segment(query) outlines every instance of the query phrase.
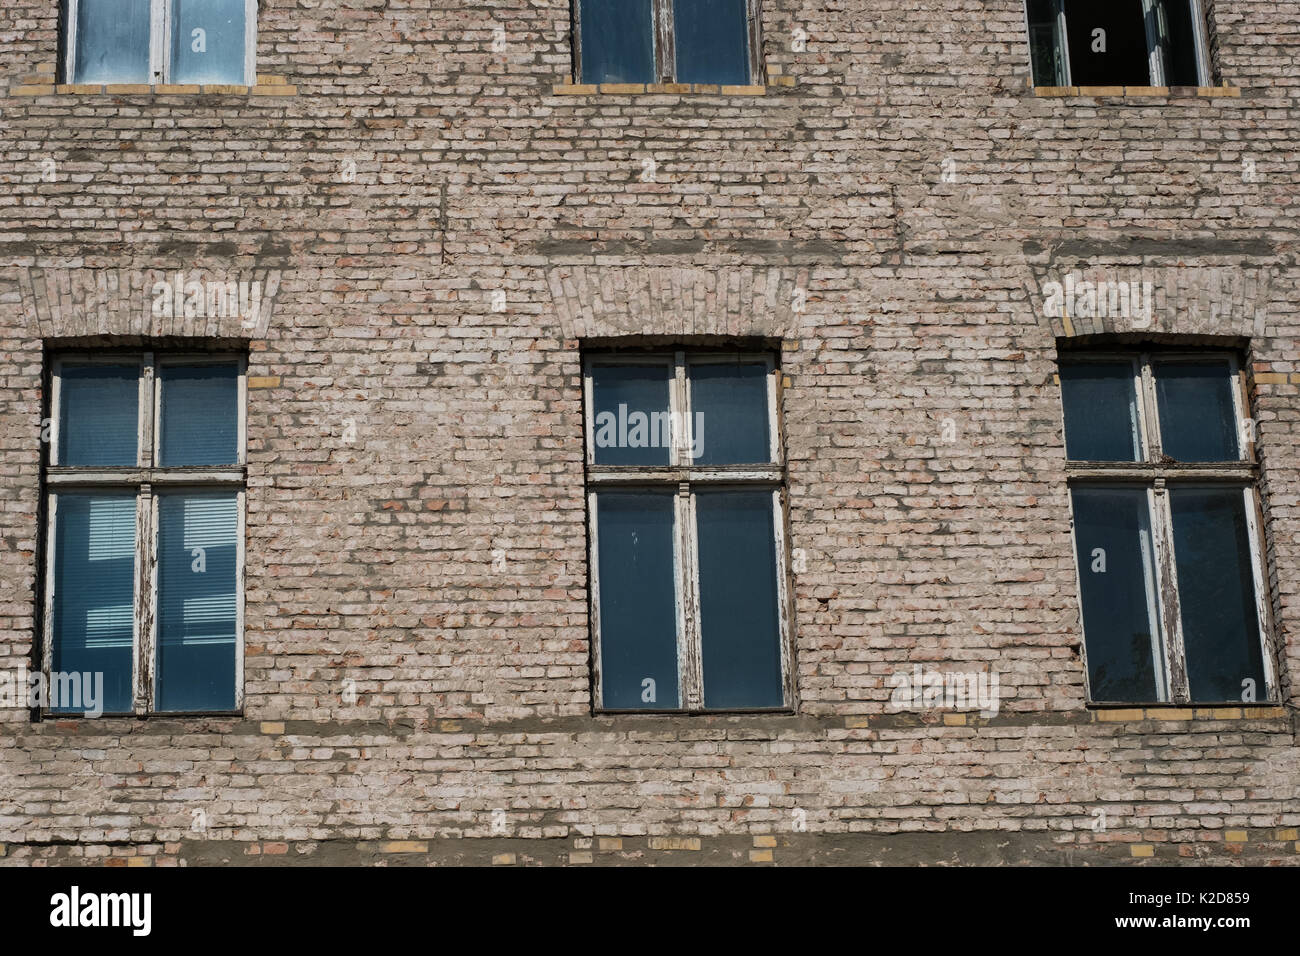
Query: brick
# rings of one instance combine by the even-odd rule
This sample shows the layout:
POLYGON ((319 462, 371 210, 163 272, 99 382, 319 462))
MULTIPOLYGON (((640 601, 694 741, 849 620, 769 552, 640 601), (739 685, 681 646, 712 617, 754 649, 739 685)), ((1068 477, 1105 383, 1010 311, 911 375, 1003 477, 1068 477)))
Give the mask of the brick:
POLYGON ((754 846, 760 848, 770 848, 777 846, 775 836, 769 835, 758 835, 753 838, 754 846))
POLYGON ((49 95, 55 93, 55 85, 24 85, 13 88, 10 95, 17 96, 38 96, 49 95))
POLYGON ((282 722, 271 722, 263 721, 260 726, 260 732, 265 735, 281 735, 285 733, 285 724, 282 722))
POLYGON ((154 92, 158 94, 197 94, 201 92, 201 86, 190 84, 164 84, 153 87, 154 92))
POLYGON ((553 88, 552 92, 556 95, 593 95, 599 92, 598 86, 594 84, 556 84, 553 88))
POLYGON ((588 851, 570 851, 569 856, 569 862, 572 864, 589 864, 593 862, 593 854, 588 851))
POLYGON ((1137 858, 1150 858, 1154 856, 1154 847, 1150 845, 1138 844, 1134 844, 1130 846, 1131 856, 1137 858))
POLYGON ((408 841, 391 841, 384 844, 381 849, 381 853, 390 854, 427 853, 429 848, 428 842, 422 841, 408 841))
POLYGON ((768 863, 773 862, 774 858, 773 850, 768 849, 763 850, 750 850, 749 857, 750 862, 759 863, 768 863))
POLYGON ((247 380, 247 387, 250 389, 260 389, 275 388, 280 386, 281 380, 280 376, 249 376, 247 380))
POLYGON ((505 853, 501 854, 496 854, 492 856, 492 865, 511 866, 516 865, 516 854, 510 853, 505 853))
POLYGON ((645 92, 645 84, 627 83, 606 83, 598 85, 600 94, 615 94, 619 95, 634 94, 640 94, 645 92))
POLYGON ((1125 87, 1121 86, 1081 86, 1077 88, 1077 95, 1081 96, 1102 97, 1112 97, 1125 95, 1125 87))
POLYGON ((600 851, 621 851, 623 848, 623 842, 621 838, 600 837, 598 843, 600 851))
POLYGON ((1142 709, 1105 709, 1094 711, 1094 716, 1096 720, 1104 722, 1115 722, 1136 721, 1144 719, 1144 713, 1142 709))
POLYGON ((647 844, 651 850, 680 851, 698 851, 701 847, 701 842, 699 838, 689 837, 650 837, 647 844))
POLYGON ((1286 842, 1299 840, 1300 836, 1296 828, 1279 829, 1274 837, 1278 840, 1286 842))
POLYGON ((153 87, 148 84, 104 84, 104 92, 108 94, 148 94, 153 92, 153 87))
POLYGON ((1248 835, 1247 831, 1241 830, 1227 830, 1224 834, 1224 838, 1225 842, 1236 843, 1243 843, 1248 841, 1248 835))
POLYGON ((94 84, 61 84, 56 86, 55 91, 60 94, 77 94, 81 95, 90 94, 102 94, 104 90, 102 85, 94 84))
POLYGON ((766 94, 766 86, 762 85, 724 85, 720 88, 723 95, 744 95, 761 96, 766 94))

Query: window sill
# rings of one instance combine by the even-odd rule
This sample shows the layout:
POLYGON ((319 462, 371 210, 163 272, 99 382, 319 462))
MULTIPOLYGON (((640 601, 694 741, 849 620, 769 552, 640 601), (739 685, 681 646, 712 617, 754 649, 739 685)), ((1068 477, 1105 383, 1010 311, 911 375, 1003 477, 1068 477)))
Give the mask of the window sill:
POLYGON ((773 77, 771 84, 737 85, 690 84, 680 83, 658 84, 584 84, 566 83, 553 85, 553 95, 593 96, 597 95, 614 96, 645 95, 696 95, 763 96, 769 92, 778 93, 795 86, 795 78, 788 76, 773 77))
POLYGON ((1137 86, 1074 86, 1068 87, 1032 86, 1034 97, 1047 98, 1114 98, 1125 99, 1240 98, 1242 89, 1235 87, 1199 87, 1185 86, 1163 87, 1137 86))
POLYGON ((243 95, 285 97, 297 95, 297 87, 285 83, 280 77, 259 75, 256 86, 221 84, 192 85, 188 84, 70 84, 30 83, 13 88, 11 95, 17 96, 82 95, 86 96, 103 95, 243 95))
POLYGON ((1287 708, 1280 705, 1263 704, 1246 706, 1162 705, 1143 707, 1127 707, 1109 708, 1102 705, 1088 705, 1094 722, 1179 721, 1211 721, 1234 720, 1285 719, 1290 715, 1287 708))

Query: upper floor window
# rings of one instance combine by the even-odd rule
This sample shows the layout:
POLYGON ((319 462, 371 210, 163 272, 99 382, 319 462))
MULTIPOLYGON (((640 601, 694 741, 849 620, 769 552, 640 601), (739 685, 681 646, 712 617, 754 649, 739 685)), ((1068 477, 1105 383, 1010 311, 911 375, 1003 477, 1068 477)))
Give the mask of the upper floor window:
POLYGON ((68 84, 146 84, 253 85, 257 0, 68 0, 68 18, 65 28, 64 74, 68 84))
POLYGON ((1277 686, 1266 636, 1269 631, 1253 431, 1236 358, 1227 354, 1118 353, 1063 356, 1060 367, 1066 446, 1090 700, 1109 703, 1240 703, 1277 699, 1277 686))
POLYGON ((757 0, 574 0, 576 72, 583 83, 678 83, 746 85, 756 81, 757 0))
POLYGON ((597 709, 609 710, 709 710, 780 709, 791 705, 784 521, 784 458, 777 423, 777 371, 773 356, 678 352, 666 355, 614 354, 589 356, 585 370, 588 496, 591 551, 591 592, 597 709))
POLYGON ((1034 83, 1041 86, 1211 86, 1205 18, 1201 0, 1028 0, 1027 8, 1034 83))
POLYGON ((50 694, 45 710, 54 713, 232 712, 242 705, 242 587, 244 504, 244 366, 241 357, 144 353, 63 355, 53 365, 49 462, 45 472, 47 507, 43 666, 50 694), (80 688, 76 699, 56 693, 59 686, 80 688))

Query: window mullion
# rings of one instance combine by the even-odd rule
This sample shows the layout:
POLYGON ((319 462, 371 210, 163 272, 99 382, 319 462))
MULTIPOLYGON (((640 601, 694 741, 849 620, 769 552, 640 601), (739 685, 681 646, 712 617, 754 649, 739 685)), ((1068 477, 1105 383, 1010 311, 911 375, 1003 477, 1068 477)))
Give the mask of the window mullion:
POLYGON ((1146 446, 1146 460, 1152 462, 1161 462, 1163 450, 1154 376, 1150 356, 1144 353, 1140 358, 1141 392, 1140 391, 1142 428, 1146 446))
POLYGON ((141 484, 137 498, 136 529, 134 637, 133 642, 134 710, 137 715, 147 714, 152 708, 153 661, 156 553, 156 544, 154 538, 156 500, 151 484, 141 484))
POLYGON ((675 82, 675 49, 673 7, 673 0, 654 0, 655 57, 658 81, 665 83, 675 82))
POLYGON ((1161 619, 1160 625, 1165 656, 1165 685, 1163 689, 1169 701, 1176 704, 1187 704, 1190 700, 1180 608, 1169 496, 1165 479, 1156 479, 1152 495, 1152 537, 1155 550, 1156 602, 1161 619))
POLYGON ((170 17, 170 0, 152 0, 151 5, 150 54, 150 75, 152 83, 159 84, 167 82, 171 66, 166 62, 169 45, 170 17))
POLYGON ((680 482, 675 500, 675 509, 678 525, 679 574, 678 583, 682 609, 680 617, 681 629, 679 640, 679 666, 681 689, 681 702, 684 709, 698 710, 703 708, 702 682, 702 654, 699 623, 700 597, 698 575, 698 558, 695 501, 688 482, 680 482))

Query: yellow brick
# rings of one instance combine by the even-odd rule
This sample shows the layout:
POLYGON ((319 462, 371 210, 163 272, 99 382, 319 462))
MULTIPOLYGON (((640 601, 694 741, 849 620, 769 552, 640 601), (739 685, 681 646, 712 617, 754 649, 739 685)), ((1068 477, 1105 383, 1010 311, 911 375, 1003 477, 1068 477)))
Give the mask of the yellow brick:
POLYGON ((463 721, 455 719, 444 719, 439 721, 439 729, 443 732, 460 732, 463 728, 463 721))
POLYGON ((269 735, 282 735, 285 731, 285 724, 282 722, 271 722, 263 721, 260 726, 261 733, 269 735))
POLYGON ((699 94, 718 94, 721 90, 720 85, 712 84, 693 84, 693 92, 699 94))
MULTIPOLYGON (((1278 706, 1276 707, 1247 707, 1243 708, 1243 716, 1247 718, 1260 719, 1283 718, 1287 717, 1287 710, 1283 707, 1278 706)), ((1300 381, 1300 377, 1294 376, 1293 377, 1300 381)))
POLYGON ((12 91, 12 95, 17 96, 32 96, 49 95, 54 94, 56 89, 54 85, 27 85, 17 87, 12 91))
POLYGON ((96 84, 63 84, 56 87, 56 92, 60 94, 101 94, 103 91, 103 86, 96 84))
POLYGON ((197 94, 201 92, 201 85, 193 84, 164 84, 154 87, 154 91, 159 94, 197 94))
POLYGON ((147 867, 151 866, 151 859, 147 857, 131 857, 127 859, 127 867, 147 867))
POLYGON ((690 94, 692 85, 684 83, 670 83, 661 85, 663 92, 675 94, 690 94))
POLYGON ((260 73, 256 75, 255 82, 257 86, 272 85, 284 85, 284 81, 280 76, 273 74, 262 74, 260 73))
POLYGON ((1132 845, 1130 848, 1131 856, 1139 858, 1149 858, 1154 856, 1154 847, 1150 845, 1132 845))
POLYGON ((1125 92, 1125 87, 1121 86, 1082 86, 1078 88, 1078 95, 1083 96, 1123 96, 1125 92))
POLYGON ((767 848, 776 847, 776 837, 772 835, 759 835, 754 837, 753 841, 754 847, 767 848))
POLYGON ((1034 86, 1034 92, 1035 96, 1042 97, 1057 97, 1078 96, 1078 87, 1034 86))
POLYGON ((259 96, 297 96, 296 86, 274 86, 272 87, 255 87, 250 91, 252 95, 259 96))
POLYGON ((1097 721, 1112 722, 1133 721, 1143 719, 1143 711, 1140 709, 1116 709, 1112 710, 1100 710, 1095 712, 1097 721))
POLYGON ((592 95, 599 92, 598 86, 594 84, 558 84, 553 87, 553 94, 558 95, 592 95))
POLYGON ((1193 719, 1193 711, 1188 709, 1176 708, 1147 708, 1145 714, 1147 719, 1160 720, 1189 720, 1193 719))
POLYGON ((505 853, 492 856, 492 865, 514 865, 516 862, 516 855, 512 853, 505 853))
POLYGON ((1300 853, 1300 841, 1298 841, 1294 844, 1294 848, 1295 852, 1300 853))
POLYGON ((1130 96, 1169 96, 1169 87, 1136 86, 1125 86, 1125 95, 1130 96))
POLYGON ((219 84, 202 85, 202 92, 206 94, 246 94, 249 90, 248 86, 241 85, 219 84))
POLYGON ((153 88, 147 84, 106 84, 104 88, 105 93, 112 94, 146 94, 151 93, 153 88))
POLYGON ((1197 95, 1208 97, 1230 97, 1235 98, 1240 97, 1241 93, 1240 88, 1222 86, 1224 87, 1197 87, 1197 95))
POLYGON ((1241 708, 1233 708, 1212 708, 1211 712, 1213 719, 1239 719, 1242 715, 1241 708))
POLYGON ((725 95, 765 95, 766 91, 766 87, 762 85, 722 85, 721 92, 725 95))
POLYGON ((1256 384, 1286 384, 1288 381, 1288 377, 1285 373, 1257 372, 1253 376, 1256 384))
POLYGON ((588 851, 578 852, 574 851, 569 853, 569 862, 572 864, 589 864, 593 862, 593 857, 592 853, 588 851))
POLYGON ((4 844, 0 844, 0 857, 4 857, 6 855, 7 849, 4 844))
POLYGON ((870 718, 866 716, 850 716, 845 718, 845 727, 848 729, 864 729, 869 728, 870 718))
MULTIPOLYGON (((1295 841, 1300 840, 1297 829, 1292 828, 1279 830, 1276 835, 1276 839, 1283 841, 1295 841)), ((3 847, 0 847, 1 852, 3 847)))
POLYGON ((1238 843, 1243 843, 1248 842, 1248 835, 1247 831, 1241 830, 1229 830, 1224 833, 1225 842, 1238 843))
POLYGON ((792 87, 796 84, 796 78, 793 76, 779 76, 774 78, 774 83, 779 86, 792 87))
POLYGON ((645 85, 632 83, 607 83, 599 85, 599 92, 603 94, 637 94, 645 92, 645 85))
POLYGON ((428 846, 427 842, 417 841, 391 841, 382 845, 381 852, 386 853, 423 853, 428 852, 428 846))
POLYGON ((965 726, 967 723, 967 715, 963 713, 945 713, 943 716, 943 723, 947 726, 965 726))
POLYGON ((250 376, 247 381, 247 388, 253 389, 275 388, 281 384, 281 380, 280 376, 250 376))
POLYGON ((751 862, 760 863, 768 863, 773 862, 773 851, 769 849, 765 850, 751 850, 749 853, 749 858, 751 862))
POLYGON ((701 842, 699 838, 691 837, 651 837, 648 842, 651 850, 679 850, 698 851, 701 847, 701 842))
POLYGON ((599 840, 599 849, 602 851, 619 851, 623 849, 623 842, 621 838, 601 837, 599 840))

